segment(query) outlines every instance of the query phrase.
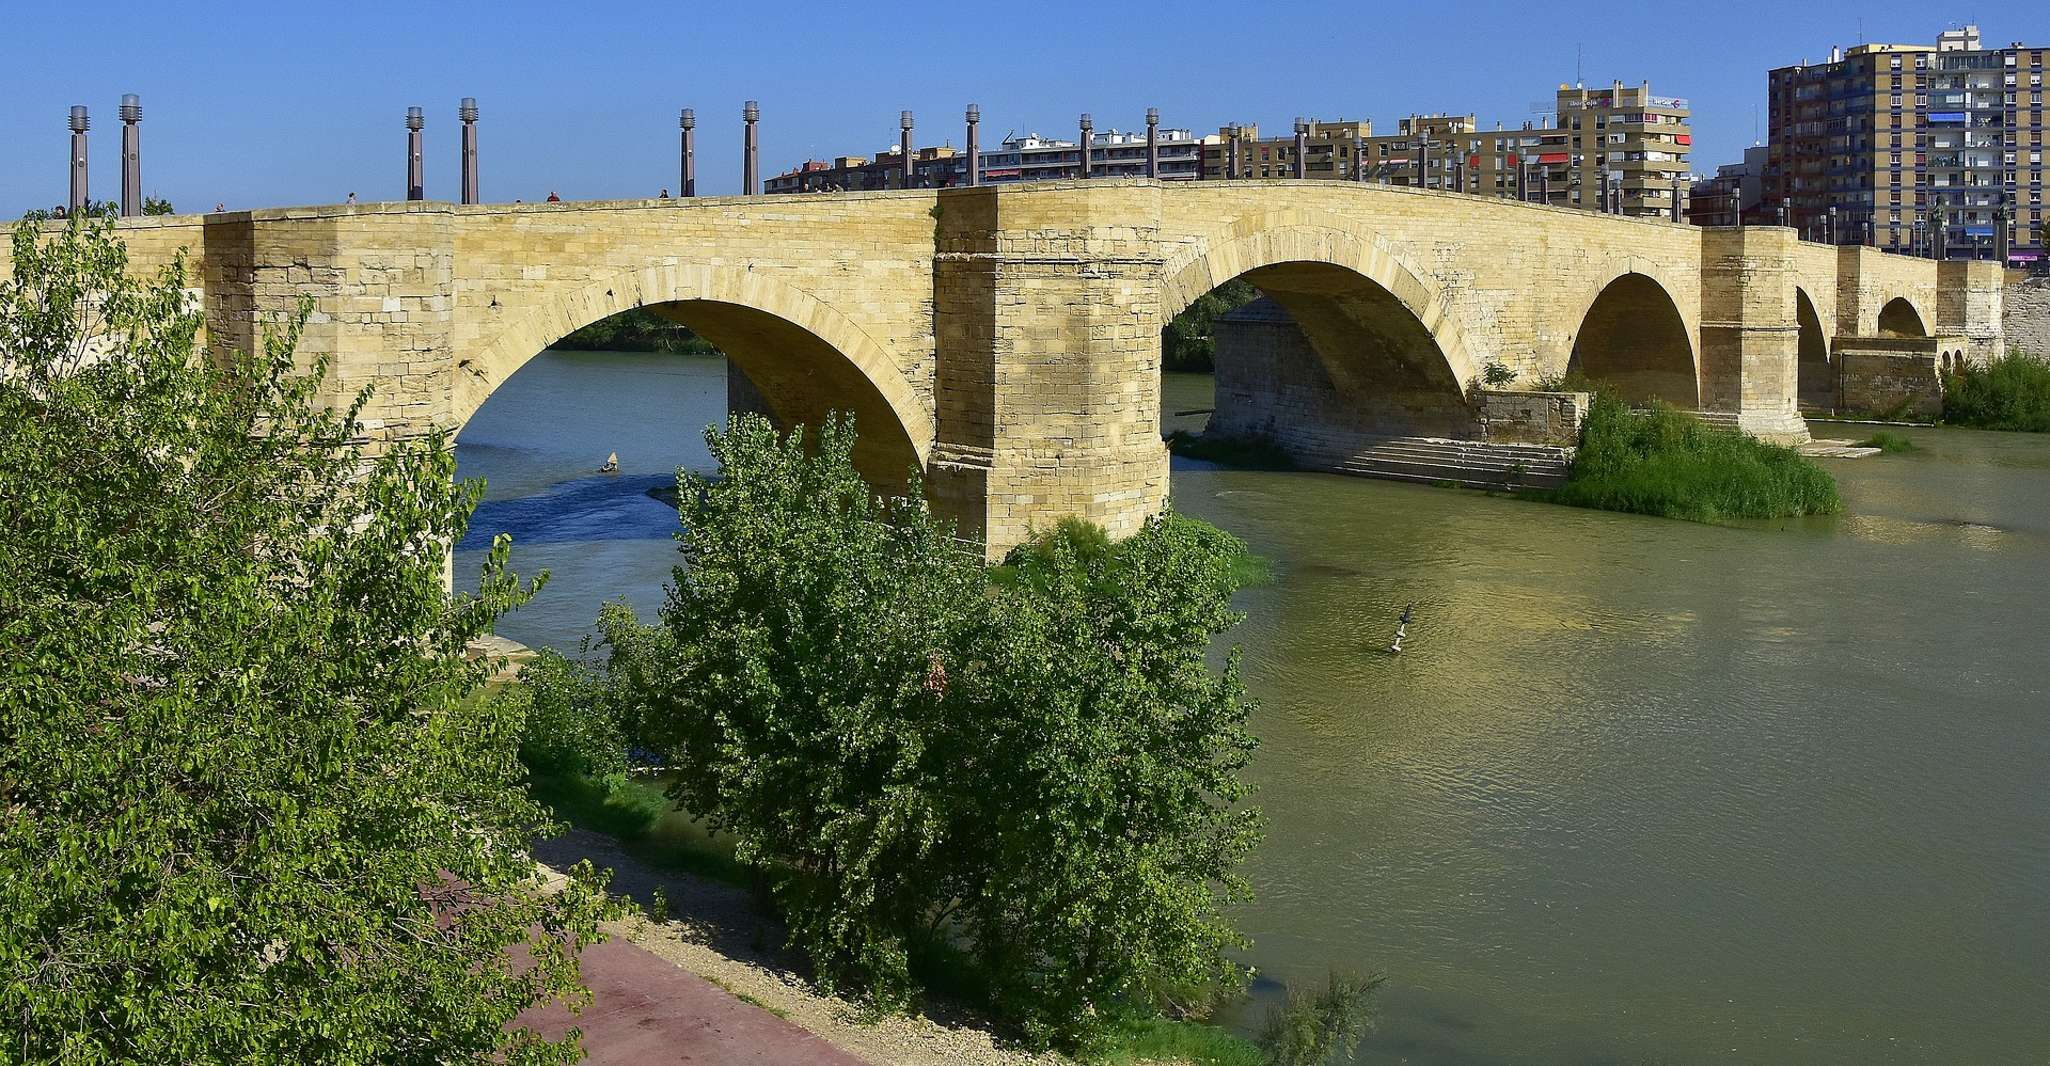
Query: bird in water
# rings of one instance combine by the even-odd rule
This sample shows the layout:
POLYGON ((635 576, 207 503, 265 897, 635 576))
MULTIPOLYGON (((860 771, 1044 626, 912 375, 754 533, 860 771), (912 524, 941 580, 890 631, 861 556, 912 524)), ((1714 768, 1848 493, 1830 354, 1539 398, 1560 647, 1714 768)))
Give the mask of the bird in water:
POLYGON ((619 469, 618 457, 616 451, 609 454, 607 459, 604 463, 598 470, 599 473, 617 473, 619 469))
POLYGON ((1398 629, 1393 641, 1387 650, 1392 654, 1399 654, 1402 650, 1402 645, 1405 638, 1407 625, 1413 620, 1415 603, 1411 602, 1405 608, 1398 621, 1398 629))

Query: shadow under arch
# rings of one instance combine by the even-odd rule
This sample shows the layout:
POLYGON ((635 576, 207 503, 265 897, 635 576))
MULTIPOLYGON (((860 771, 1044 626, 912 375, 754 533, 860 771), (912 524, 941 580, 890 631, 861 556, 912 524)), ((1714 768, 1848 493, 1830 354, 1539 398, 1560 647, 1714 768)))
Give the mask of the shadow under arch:
MULTIPOLYGON (((1249 282, 1286 315, 1315 354, 1317 366, 1264 368, 1310 379, 1299 381, 1249 374, 1235 375, 1249 390, 1301 387, 1307 392, 1327 390, 1332 401, 1312 415, 1333 423, 1322 428, 1340 436, 1411 434, 1464 437, 1476 425, 1468 391, 1476 376, 1467 344, 1434 288, 1378 241, 1318 220, 1308 213, 1286 212, 1238 220, 1224 240, 1203 243, 1166 265, 1161 311, 1163 322, 1173 318, 1202 295, 1233 279, 1249 282)), ((1273 432, 1253 425, 1233 425, 1227 391, 1235 377, 1219 360, 1220 430, 1273 432)))
MULTIPOLYGON (((455 385, 455 423, 460 428, 504 381, 540 352, 577 329, 621 312, 641 307, 686 326, 720 350, 745 377, 765 411, 779 426, 818 425, 833 411, 853 412, 858 433, 854 457, 857 468, 879 488, 896 489, 924 468, 934 437, 932 415, 882 348, 846 318, 804 292, 745 270, 676 266, 634 271, 543 299, 501 329, 472 356, 459 360, 455 385)), ((729 387, 729 394, 746 400, 750 389, 729 387)))
POLYGON ((1882 306, 1876 322, 1877 335, 1885 337, 1925 337, 1929 335, 1923 317, 1906 297, 1895 297, 1882 306))
POLYGON ((1802 405, 1832 410, 1836 403, 1836 373, 1819 315, 1806 290, 1796 286, 1796 314, 1798 330, 1797 373, 1797 400, 1802 405))
POLYGON ((1610 386, 1626 401, 1642 404, 1657 399, 1688 410, 1699 406, 1699 371, 1691 333, 1676 301, 1659 280, 1631 269, 1604 283, 1581 317, 1567 364, 1567 371, 1610 386))

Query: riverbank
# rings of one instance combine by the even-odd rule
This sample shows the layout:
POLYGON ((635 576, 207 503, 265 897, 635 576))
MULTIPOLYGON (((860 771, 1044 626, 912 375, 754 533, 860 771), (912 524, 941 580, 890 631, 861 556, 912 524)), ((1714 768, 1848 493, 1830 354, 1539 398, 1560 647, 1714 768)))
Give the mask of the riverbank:
POLYGON ((659 895, 666 903, 667 917, 613 922, 606 931, 720 987, 737 999, 797 1025, 839 1049, 878 1066, 1064 1066, 1072 1061, 1052 1054, 1036 1055, 1000 1047, 987 1028, 970 1016, 931 1008, 921 1016, 872 1016, 857 1003, 821 993, 802 975, 802 961, 783 949, 784 930, 764 914, 747 890, 704 876, 656 868, 628 853, 618 841, 587 829, 574 829, 535 846, 536 857, 557 871, 585 859, 613 871, 611 890, 646 905, 659 895))

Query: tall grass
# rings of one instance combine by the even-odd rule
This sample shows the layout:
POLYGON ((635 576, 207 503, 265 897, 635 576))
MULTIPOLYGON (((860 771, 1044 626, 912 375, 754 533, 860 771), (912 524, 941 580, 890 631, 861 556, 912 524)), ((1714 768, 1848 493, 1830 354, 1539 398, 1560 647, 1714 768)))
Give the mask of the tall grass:
POLYGON ((2050 362, 2015 353, 1993 359, 1983 367, 1968 364, 1945 375, 1944 418, 1947 423, 1995 430, 2050 432, 2050 362))
POLYGON ((1690 416, 1662 403, 1640 413, 1612 395, 1597 394, 1584 424, 1582 441, 1563 487, 1532 495, 1575 506, 1707 522, 1740 518, 1778 518, 1838 512, 1843 508, 1832 476, 1791 448, 1764 443, 1742 433, 1707 426, 1690 416))

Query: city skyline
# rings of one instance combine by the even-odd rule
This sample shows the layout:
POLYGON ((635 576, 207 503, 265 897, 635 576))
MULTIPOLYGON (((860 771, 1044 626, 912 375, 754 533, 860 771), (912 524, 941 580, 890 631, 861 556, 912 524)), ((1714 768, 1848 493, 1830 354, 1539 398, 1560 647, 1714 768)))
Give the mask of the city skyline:
MULTIPOLYGON (((980 104, 986 147, 1009 133, 1071 136, 1078 113, 1092 112, 1099 130, 1143 128, 1146 107, 1159 107, 1164 125, 1205 130, 1234 121, 1283 128, 1296 117, 1365 118, 1389 126, 1410 113, 1473 113, 1481 130, 1540 120, 1558 83, 1644 82, 1693 102, 1694 170, 1709 173, 1763 135, 1767 69, 1826 58, 1831 46, 1868 41, 1927 41, 1952 20, 1919 4, 1875 4, 1860 17, 1765 8, 1712 24, 1680 9, 1634 12, 1627 25, 1557 28, 1539 12, 1503 5, 1362 14, 1331 4, 1183 6, 1169 16, 1075 5, 981 12, 966 20, 944 5, 876 11, 697 11, 686 24, 652 4, 618 4, 594 15, 514 2, 468 17, 368 2, 342 20, 274 10, 252 20, 236 5, 188 5, 198 14, 160 25, 138 5, 114 4, 106 24, 131 29, 83 31, 51 9, 16 15, 17 58, 1 76, 0 137, 14 149, 0 175, 0 218, 64 202, 65 115, 73 104, 90 108, 94 199, 118 195, 119 97, 133 91, 143 103, 143 191, 193 210, 405 197, 403 114, 412 105, 426 111, 426 197, 457 200, 457 99, 478 98, 484 200, 636 198, 676 189, 677 110, 697 111, 699 193, 739 193, 741 102, 761 101, 761 171, 776 175, 806 159, 873 153, 895 141, 899 109, 915 112, 917 145, 962 144, 964 105, 980 104), (1233 12, 1250 15, 1245 33, 1222 38, 1214 31, 1233 12), (1048 16, 1077 33, 1050 35, 1036 29, 1048 16), (381 83, 366 83, 362 69, 387 72, 381 83)), ((2050 14, 2017 10, 1978 20, 1988 42, 2050 40, 2050 14)))

